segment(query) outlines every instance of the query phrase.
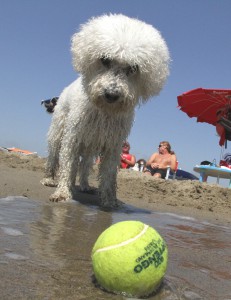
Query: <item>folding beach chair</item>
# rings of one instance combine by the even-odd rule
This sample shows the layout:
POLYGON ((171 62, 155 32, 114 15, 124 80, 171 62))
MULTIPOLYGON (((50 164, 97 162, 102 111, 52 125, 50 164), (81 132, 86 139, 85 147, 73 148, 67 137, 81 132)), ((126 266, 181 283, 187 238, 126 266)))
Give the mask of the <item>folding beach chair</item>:
MULTIPOLYGON (((176 160, 176 164, 175 168, 172 173, 173 173, 172 178, 172 179, 176 179, 176 174, 178 167, 179 162, 177 161, 176 160)), ((166 175, 165 179, 168 180, 170 175, 171 170, 170 167, 171 166, 168 166, 166 175)))

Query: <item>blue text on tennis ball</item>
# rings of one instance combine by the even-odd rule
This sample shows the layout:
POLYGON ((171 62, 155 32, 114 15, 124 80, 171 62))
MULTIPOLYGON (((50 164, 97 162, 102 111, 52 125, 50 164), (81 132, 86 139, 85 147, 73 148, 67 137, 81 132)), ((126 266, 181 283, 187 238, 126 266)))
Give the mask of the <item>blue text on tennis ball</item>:
POLYGON ((167 246, 164 240, 155 229, 139 221, 123 221, 115 224, 106 229, 98 238, 93 248, 92 253, 93 270, 97 281, 101 287, 111 292, 124 294, 128 296, 137 296, 135 297, 147 296, 154 292, 160 285, 166 272, 168 259, 168 253, 167 246))

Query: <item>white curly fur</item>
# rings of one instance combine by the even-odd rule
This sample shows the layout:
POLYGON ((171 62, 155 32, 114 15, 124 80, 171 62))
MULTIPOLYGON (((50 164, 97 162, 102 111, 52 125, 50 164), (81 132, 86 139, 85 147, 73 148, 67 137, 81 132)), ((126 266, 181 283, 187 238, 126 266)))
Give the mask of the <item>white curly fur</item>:
POLYGON ((89 171, 94 159, 100 152, 103 157, 99 167, 99 188, 102 206, 112 207, 117 205, 116 192, 116 180, 122 143, 127 137, 132 126, 136 106, 147 101, 150 97, 158 94, 164 85, 169 72, 169 53, 165 42, 158 31, 144 22, 121 15, 115 15, 111 14, 93 18, 81 27, 81 31, 73 35, 71 49, 73 57, 73 65, 76 71, 80 73, 80 77, 63 91, 56 106, 48 136, 48 158, 46 168, 46 177, 41 181, 44 185, 55 186, 54 179, 59 167, 59 175, 58 186, 54 194, 49 199, 53 201, 59 201, 73 198, 73 193, 77 171, 79 172, 80 187, 83 192, 89 190, 88 179, 89 171))

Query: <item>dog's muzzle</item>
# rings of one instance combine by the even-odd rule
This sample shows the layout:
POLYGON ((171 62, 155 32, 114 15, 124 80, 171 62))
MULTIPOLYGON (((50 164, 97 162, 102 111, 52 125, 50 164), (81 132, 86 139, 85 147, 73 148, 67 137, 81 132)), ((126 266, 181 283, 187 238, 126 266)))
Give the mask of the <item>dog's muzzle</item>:
POLYGON ((120 92, 118 90, 110 89, 105 89, 104 94, 105 98, 108 103, 113 103, 117 101, 120 97, 120 92))

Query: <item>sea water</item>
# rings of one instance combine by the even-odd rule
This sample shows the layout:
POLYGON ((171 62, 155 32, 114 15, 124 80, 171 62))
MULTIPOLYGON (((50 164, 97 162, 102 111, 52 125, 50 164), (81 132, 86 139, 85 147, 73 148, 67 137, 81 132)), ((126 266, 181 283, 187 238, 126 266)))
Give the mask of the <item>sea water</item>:
POLYGON ((103 299, 127 299, 123 296, 111 294, 102 290, 94 284, 91 262, 91 250, 99 234, 113 223, 126 220, 139 220, 155 228, 167 242, 169 253, 169 260, 167 272, 160 291, 156 295, 152 295, 149 299, 161 300, 190 299, 207 299, 226 300, 231 299, 231 228, 227 226, 221 226, 206 222, 200 222, 196 219, 190 217, 166 213, 154 212, 125 205, 115 211, 103 211, 96 206, 72 201, 65 203, 53 203, 29 199, 22 197, 8 197, 0 199, 0 263, 1 273, 0 277, 1 299, 103 299))

